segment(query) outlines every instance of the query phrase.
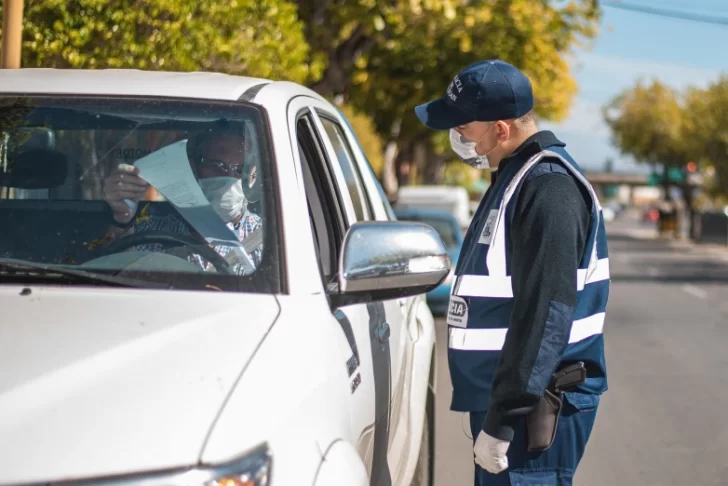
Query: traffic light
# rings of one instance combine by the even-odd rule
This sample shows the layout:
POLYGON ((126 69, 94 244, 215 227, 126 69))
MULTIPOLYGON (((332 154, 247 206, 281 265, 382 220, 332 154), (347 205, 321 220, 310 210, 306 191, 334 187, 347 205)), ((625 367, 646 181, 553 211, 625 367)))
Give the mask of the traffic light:
POLYGON ((686 170, 688 173, 692 173, 696 172, 697 168, 696 162, 690 161, 686 164, 686 170))

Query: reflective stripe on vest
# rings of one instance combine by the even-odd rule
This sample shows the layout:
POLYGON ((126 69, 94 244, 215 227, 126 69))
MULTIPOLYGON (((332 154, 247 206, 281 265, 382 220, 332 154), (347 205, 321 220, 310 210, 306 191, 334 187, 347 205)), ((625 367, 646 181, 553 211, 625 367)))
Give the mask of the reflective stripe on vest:
MULTIPOLYGON (((501 328, 479 329, 450 327, 449 332, 449 349, 472 351, 500 351, 504 344, 507 331, 507 328, 501 328)), ((572 344, 602 333, 605 317, 605 313, 598 313, 583 319, 575 320, 573 323, 568 343, 572 344)))
MULTIPOLYGON (((479 275, 464 275, 457 278, 454 288, 457 288, 457 295, 463 297, 482 297, 505 298, 513 298, 511 280, 511 276, 479 275)), ((577 291, 581 291, 586 284, 610 279, 609 260, 607 257, 602 259, 598 259, 596 268, 591 274, 587 275, 587 269, 577 269, 577 291)))
MULTIPOLYGON (((539 153, 530 158, 512 179, 506 189, 499 207, 485 262, 488 275, 478 275, 466 274, 457 276, 451 291, 452 298, 456 301, 461 297, 496 298, 513 299, 511 276, 507 274, 506 257, 506 213, 508 205, 522 179, 527 175, 528 171, 545 157, 558 158, 580 182, 588 189, 592 199, 596 215, 593 232, 589 238, 592 243, 592 249, 587 267, 577 269, 577 291, 582 292, 586 285, 610 279, 609 258, 598 259, 597 245, 601 214, 601 206, 591 186, 580 172, 568 161, 558 153, 546 150, 539 153)), ((470 328, 466 318, 451 326, 449 330, 449 348, 457 350, 490 351, 500 351, 505 341, 507 328, 470 328)), ((599 312, 574 321, 569 339, 570 344, 578 342, 602 333, 605 316, 605 312, 599 312)))

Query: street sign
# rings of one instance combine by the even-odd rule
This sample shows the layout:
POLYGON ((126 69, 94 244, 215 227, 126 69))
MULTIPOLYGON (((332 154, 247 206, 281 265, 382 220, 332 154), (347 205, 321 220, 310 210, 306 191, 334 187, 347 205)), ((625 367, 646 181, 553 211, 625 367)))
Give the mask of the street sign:
POLYGON ((683 182, 685 178, 685 174, 681 168, 672 167, 668 169, 668 180, 672 182, 679 183, 683 182))
MULTIPOLYGON (((681 168, 672 167, 667 169, 667 178, 668 182, 675 183, 679 184, 685 182, 685 174, 681 168)), ((653 186, 657 186, 662 185, 663 181, 663 175, 656 173, 651 173, 648 177, 648 185, 653 186)))

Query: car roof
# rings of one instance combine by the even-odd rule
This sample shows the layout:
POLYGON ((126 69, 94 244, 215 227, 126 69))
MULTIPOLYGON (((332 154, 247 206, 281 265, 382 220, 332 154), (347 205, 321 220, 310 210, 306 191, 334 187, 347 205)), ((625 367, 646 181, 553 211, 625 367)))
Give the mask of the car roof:
POLYGON ((434 219, 442 219, 457 222, 456 218, 449 212, 445 210, 432 208, 394 208, 394 211, 397 216, 403 218, 416 216, 434 219))
POLYGON ((133 69, 102 69, 96 70, 78 69, 23 68, 21 69, 0 69, 0 94, 16 93, 25 94, 108 95, 170 97, 237 101, 249 90, 270 86, 288 95, 304 94, 323 100, 318 94, 311 90, 295 83, 283 81, 274 81, 262 78, 239 76, 210 72, 186 72, 148 71, 133 69))
POLYGON ((463 186, 449 185, 407 185, 399 188, 399 193, 411 195, 418 194, 444 194, 463 193, 467 194, 467 190, 463 186))

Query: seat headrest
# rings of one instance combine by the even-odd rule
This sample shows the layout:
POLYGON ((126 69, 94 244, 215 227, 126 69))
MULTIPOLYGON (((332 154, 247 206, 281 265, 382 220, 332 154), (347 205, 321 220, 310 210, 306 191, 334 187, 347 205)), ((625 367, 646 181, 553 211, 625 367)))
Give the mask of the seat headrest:
POLYGON ((58 151, 46 149, 36 149, 8 155, 7 171, 0 171, 0 186, 24 189, 52 189, 62 185, 66 179, 68 171, 68 159, 66 155, 58 151))

